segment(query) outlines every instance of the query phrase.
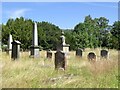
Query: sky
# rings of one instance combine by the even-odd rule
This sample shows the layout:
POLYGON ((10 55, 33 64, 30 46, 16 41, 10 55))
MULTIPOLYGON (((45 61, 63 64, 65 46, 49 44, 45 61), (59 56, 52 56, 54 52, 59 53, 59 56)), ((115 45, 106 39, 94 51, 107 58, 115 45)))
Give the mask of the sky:
POLYGON ((49 22, 58 26, 62 29, 73 29, 77 23, 84 22, 85 16, 90 15, 94 20, 94 18, 105 17, 108 19, 109 19, 109 24, 111 25, 116 21, 118 20, 118 2, 2 2, 2 23, 4 23, 5 24, 9 18, 13 18, 14 19, 22 16, 27 19, 33 19, 31 20, 40 22, 45 21, 49 22))

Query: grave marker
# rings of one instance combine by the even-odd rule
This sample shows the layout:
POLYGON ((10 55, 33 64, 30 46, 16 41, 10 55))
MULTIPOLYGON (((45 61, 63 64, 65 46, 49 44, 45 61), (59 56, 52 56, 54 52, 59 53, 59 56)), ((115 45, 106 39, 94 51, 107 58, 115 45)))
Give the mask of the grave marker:
POLYGON ((102 58, 106 58, 107 60, 108 55, 108 51, 106 50, 101 50, 101 56, 102 58))
POLYGON ((96 61, 96 56, 94 52, 90 52, 87 57, 89 61, 96 61))
POLYGON ((47 52, 47 58, 52 58, 52 51, 49 49, 47 52))
POLYGON ((76 56, 82 57, 83 50, 79 48, 79 49, 76 50, 76 56))
POLYGON ((37 23, 35 21, 34 26, 33 35, 32 44, 30 48, 31 52, 30 58, 31 57, 38 58, 39 56, 39 51, 38 40, 38 36, 37 27, 37 23))
POLYGON ((63 68, 65 71, 66 67, 66 54, 62 51, 58 50, 55 54, 55 69, 59 69, 63 68))
POLYGON ((12 42, 12 51, 11 58, 14 59, 14 60, 19 58, 20 56, 20 45, 21 43, 20 42, 15 40, 15 41, 12 42))

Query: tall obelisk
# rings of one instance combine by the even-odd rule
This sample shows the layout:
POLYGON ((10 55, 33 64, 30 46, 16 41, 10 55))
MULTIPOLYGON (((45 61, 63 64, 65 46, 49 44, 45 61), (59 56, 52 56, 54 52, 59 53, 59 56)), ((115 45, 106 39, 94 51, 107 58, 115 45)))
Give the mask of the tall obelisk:
POLYGON ((38 36, 37 27, 37 23, 35 21, 34 25, 34 29, 32 35, 32 46, 30 47, 31 51, 31 55, 29 56, 36 58, 40 57, 39 56, 39 51, 38 40, 38 36))
POLYGON ((12 43, 13 41, 12 36, 13 35, 9 34, 8 45, 8 53, 11 57, 12 47, 12 43))

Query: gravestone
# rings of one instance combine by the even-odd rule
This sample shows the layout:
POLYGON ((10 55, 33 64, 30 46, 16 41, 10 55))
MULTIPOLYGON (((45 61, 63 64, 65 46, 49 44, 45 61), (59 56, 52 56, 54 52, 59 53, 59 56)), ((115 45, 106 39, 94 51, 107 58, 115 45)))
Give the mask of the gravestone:
POLYGON ((13 35, 9 34, 8 46, 7 53, 11 56, 12 49, 12 45, 13 39, 12 41, 12 36, 13 35))
POLYGON ((65 71, 66 67, 66 55, 63 51, 59 50, 55 53, 55 69, 59 69, 63 68, 65 71))
POLYGON ((20 42, 15 40, 15 41, 12 42, 12 51, 11 58, 14 59, 14 60, 19 58, 20 56, 20 45, 21 43, 20 42))
POLYGON ((47 52, 47 58, 52 58, 52 51, 49 49, 47 52))
POLYGON ((60 41, 61 39, 60 44, 60 48, 59 46, 60 50, 61 50, 66 53, 69 53, 69 47, 70 45, 65 43, 65 38, 64 33, 63 31, 61 36, 60 37, 60 41))
POLYGON ((30 48, 31 53, 30 56, 30 57, 37 58, 39 57, 39 51, 38 40, 38 36, 37 27, 37 23, 35 21, 34 25, 34 29, 32 35, 32 44, 30 48))
POLYGON ((107 60, 108 55, 108 51, 106 50, 101 50, 101 56, 102 58, 106 58, 107 60))
POLYGON ((76 56, 82 57, 82 54, 83 50, 79 48, 79 49, 76 50, 76 56))
POLYGON ((94 52, 90 52, 87 57, 89 61, 96 61, 96 56, 94 52))

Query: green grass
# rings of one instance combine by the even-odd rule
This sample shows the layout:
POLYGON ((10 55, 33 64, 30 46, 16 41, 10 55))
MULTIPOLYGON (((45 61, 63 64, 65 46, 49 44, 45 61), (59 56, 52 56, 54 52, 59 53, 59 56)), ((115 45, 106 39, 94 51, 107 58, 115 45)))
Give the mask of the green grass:
POLYGON ((67 60, 68 61, 67 65, 67 69, 64 71, 55 71, 54 68, 54 55, 51 60, 45 58, 46 56, 45 57, 46 52, 45 51, 41 51, 40 54, 41 57, 37 59, 29 58, 29 53, 27 52, 22 52, 21 55, 20 59, 16 61, 11 61, 10 57, 4 52, 2 52, 2 62, 0 66, 1 66, 2 70, 2 88, 118 88, 118 53, 116 50, 112 50, 108 51, 110 52, 109 60, 100 60, 99 55, 99 49, 94 50, 96 53, 98 57, 98 61, 94 63, 88 61, 86 57, 89 51, 93 51, 87 48, 85 52, 83 52, 83 58, 81 58, 75 57, 75 52, 73 51, 71 51, 69 56, 67 60))

